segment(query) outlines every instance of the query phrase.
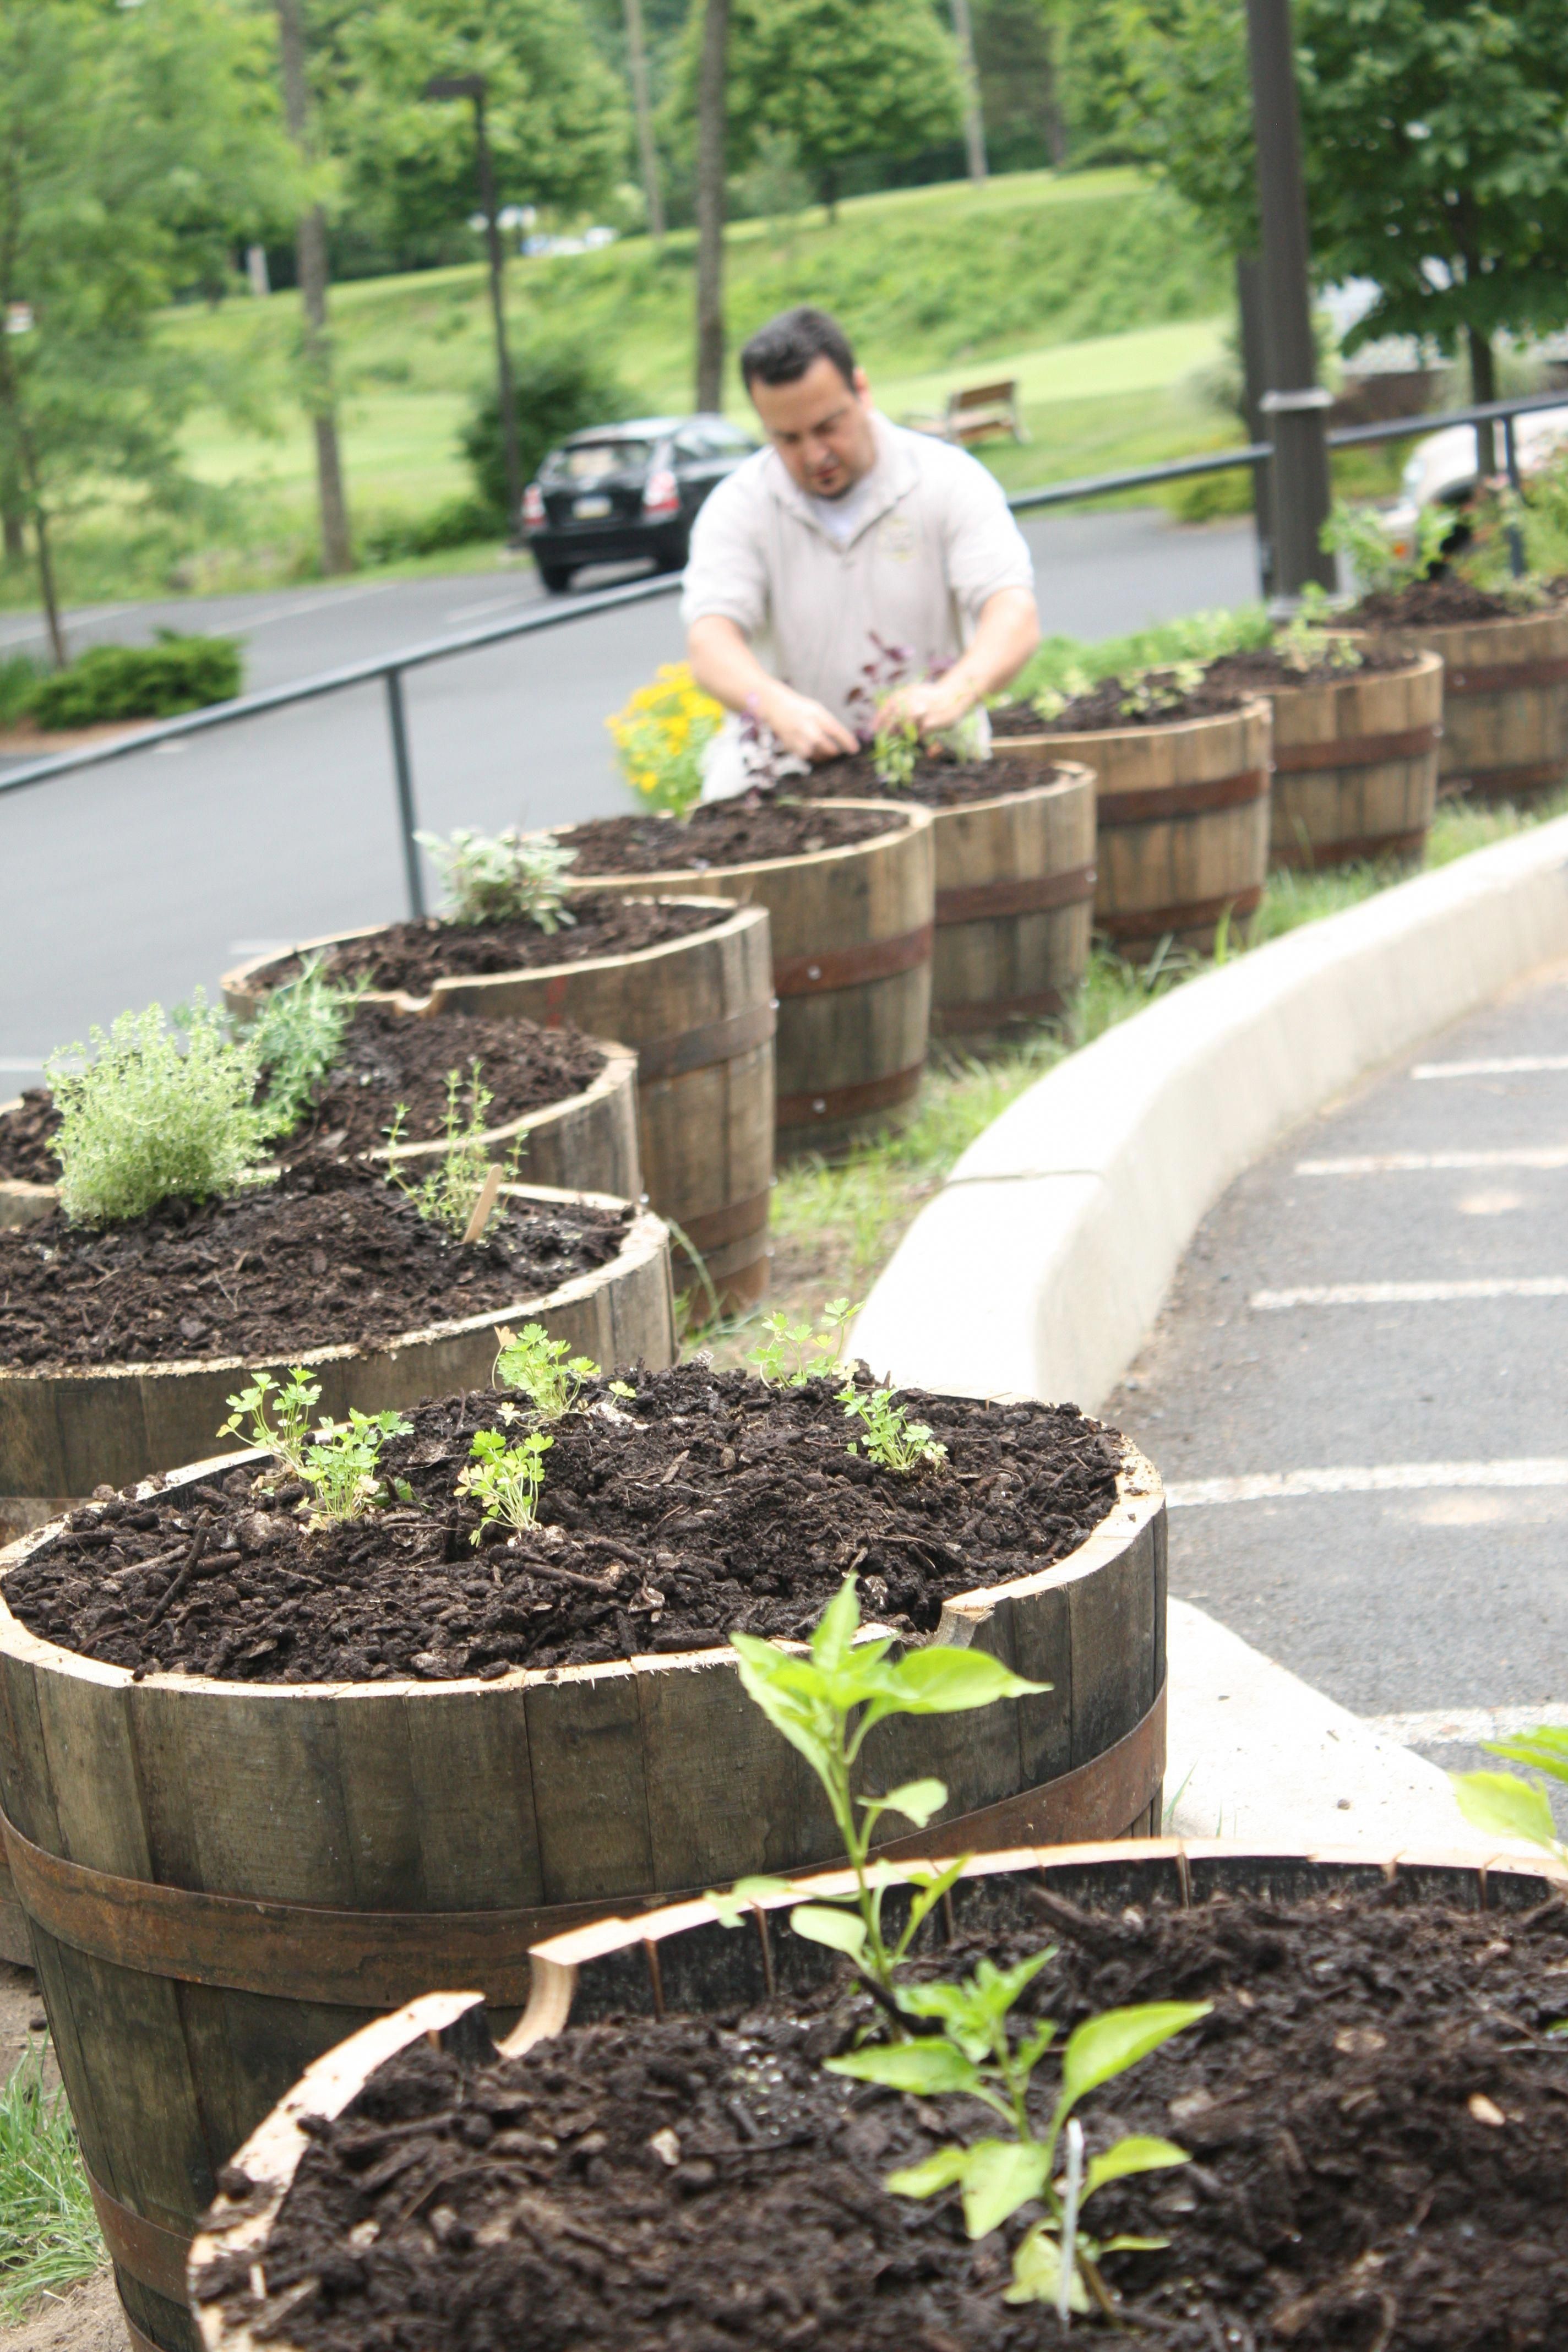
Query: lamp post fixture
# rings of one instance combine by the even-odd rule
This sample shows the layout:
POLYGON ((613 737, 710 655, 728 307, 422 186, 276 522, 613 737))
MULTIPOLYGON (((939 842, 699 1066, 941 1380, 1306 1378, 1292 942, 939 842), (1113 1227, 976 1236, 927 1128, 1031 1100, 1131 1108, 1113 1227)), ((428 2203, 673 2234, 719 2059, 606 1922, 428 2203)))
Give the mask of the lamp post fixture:
POLYGON ((505 324, 503 291, 504 252, 500 236, 492 158, 486 129, 485 106, 488 81, 482 73, 434 76, 420 93, 426 102, 468 99, 473 103, 479 198, 486 226, 490 295, 496 346, 500 413, 505 475, 508 536, 511 545, 520 543, 522 485, 513 383, 505 324))

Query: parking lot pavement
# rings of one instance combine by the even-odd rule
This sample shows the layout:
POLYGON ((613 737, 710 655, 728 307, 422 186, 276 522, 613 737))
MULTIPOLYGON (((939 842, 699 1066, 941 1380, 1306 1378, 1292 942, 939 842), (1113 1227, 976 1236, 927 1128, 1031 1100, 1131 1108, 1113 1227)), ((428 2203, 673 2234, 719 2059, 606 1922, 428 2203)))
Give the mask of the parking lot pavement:
POLYGON ((1568 967, 1457 1024, 1318 1118, 1236 1182, 1199 1229, 1155 1333, 1106 1410, 1158 1463, 1171 1493, 1171 1589, 1388 1736, 1455 1769, 1479 1763, 1479 1739, 1541 1720, 1568 1721, 1568 967))

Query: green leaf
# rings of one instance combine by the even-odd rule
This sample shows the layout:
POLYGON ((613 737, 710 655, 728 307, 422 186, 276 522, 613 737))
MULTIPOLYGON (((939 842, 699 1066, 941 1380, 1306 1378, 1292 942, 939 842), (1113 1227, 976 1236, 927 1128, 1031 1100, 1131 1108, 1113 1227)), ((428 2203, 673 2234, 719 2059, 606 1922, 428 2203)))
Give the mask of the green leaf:
POLYGON ((939 2193, 957 2182, 963 2175, 968 2151, 956 2146, 939 2150, 918 2164, 888 2175, 883 2185, 891 2193, 917 2199, 925 2199, 939 2193))
POLYGON ((969 2148, 963 2179, 963 2203, 966 2231, 973 2240, 988 2235, 1023 2205, 1040 2195, 1048 2174, 1048 2151, 1041 2145, 984 2139, 969 2148))
POLYGON ((795 1932, 806 1939, 840 1951, 858 1960, 863 1957, 867 1943, 867 1928, 857 1913, 816 1905, 798 1906, 790 1915, 790 1923, 795 1932))
POLYGON ((1128 2070, 1168 2040, 1210 2013, 1212 2004, 1163 2002, 1110 2011, 1077 2028, 1068 2039, 1063 2055, 1062 2088, 1057 2110, 1058 2121, 1088 2091, 1128 2070))
POLYGON ((892 1790, 880 1801, 885 1810, 895 1811, 910 1821, 919 1828, 923 1828, 947 1801, 948 1790, 944 1783, 933 1777, 902 1784, 892 1790))
POLYGON ((1189 2153, 1170 2142, 1155 2137, 1130 2135, 1116 2142, 1109 2150, 1091 2158, 1082 2194, 1084 2201, 1104 2185, 1118 2179, 1190 2162, 1189 2153))
POLYGON ((1469 1823, 1490 1835, 1527 1840, 1550 1849, 1556 1844, 1554 1822, 1547 1797, 1540 1788, 1511 1774, 1481 1771, 1450 1775, 1459 1809, 1469 1823))
POLYGON ((1118 2252, 1152 2252, 1164 2250, 1172 2242, 1164 2237, 1121 2235, 1099 2243, 1096 2255, 1118 2252))
POLYGON ((1045 1692, 1052 1685, 1024 1680, 984 1651, 939 1646, 912 1650, 889 1671, 889 1696, 896 1711, 915 1715, 944 1714, 978 1708, 1004 1699, 1045 1692))
POLYGON ((842 1664, 847 1656, 860 1622, 856 1577, 852 1574, 847 1575, 837 1594, 828 1604, 812 1635, 810 1645, 814 1661, 821 1667, 832 1668, 842 1664))
POLYGON ((826 2070, 858 2080, 876 2083, 919 2096, 972 2090, 981 2079, 977 2069, 958 2049, 943 2040, 932 2039, 900 2044, 877 2045, 824 2062, 826 2070))
MULTIPOLYGON (((1061 2250, 1047 2225, 1039 2222, 1026 2234, 1015 2253, 1013 2265, 1014 2284, 1005 2293, 1005 2301, 1014 2305, 1036 2302, 1053 2305, 1058 2301, 1061 2274, 1061 2250)), ((1068 2306, 1073 2312, 1087 2313, 1089 2307, 1087 2293, 1076 2268, 1068 2287, 1068 2306)))
POLYGON ((1560 1781, 1568 1782, 1568 1728, 1541 1727, 1511 1739, 1483 1743, 1485 1752, 1539 1769, 1560 1781))
POLYGON ((790 1894, 789 1882, 766 1876, 751 1876, 739 1879, 730 1890, 705 1890, 703 1898, 715 1910, 721 1925, 731 1928, 741 1927, 752 1904, 768 1896, 790 1894))

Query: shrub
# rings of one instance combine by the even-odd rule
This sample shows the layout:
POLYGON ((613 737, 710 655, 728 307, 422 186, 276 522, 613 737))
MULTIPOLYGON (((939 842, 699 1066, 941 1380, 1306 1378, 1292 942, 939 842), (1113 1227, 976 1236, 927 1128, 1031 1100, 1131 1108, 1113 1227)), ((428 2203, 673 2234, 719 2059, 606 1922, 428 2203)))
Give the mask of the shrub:
POLYGON ((229 1194, 255 1170, 270 1124, 253 1104, 260 1067, 254 1043, 230 1041, 221 1016, 198 993, 195 1003, 174 1024, 158 1004, 118 1017, 108 1034, 93 1027, 89 1061, 79 1045, 50 1059, 45 1075, 62 1118, 54 1147, 61 1164, 60 1198, 66 1215, 74 1223, 96 1226, 135 1218, 174 1196, 200 1200, 229 1194))
POLYGON ((120 719, 170 717, 231 698, 239 692, 243 677, 238 640, 162 632, 153 646, 97 646, 65 668, 43 678, 31 692, 30 714, 40 728, 54 730, 82 727, 120 719))
MULTIPOLYGON (((591 426, 618 422, 637 413, 637 404, 619 378, 584 347, 569 341, 530 347, 513 361, 514 395, 521 480, 530 480, 547 454, 570 434, 591 426)), ((479 397, 462 436, 463 450, 472 468, 479 498, 496 526, 505 523, 507 493, 498 390, 490 388, 479 397)))
POLYGON ((1224 472, 1193 477, 1170 486, 1165 497, 1170 509, 1183 522, 1196 523, 1253 513, 1255 503, 1250 468, 1237 467, 1224 472))
POLYGON ((0 727, 15 726, 31 716, 34 698, 43 673, 39 664, 31 656, 22 654, 0 659, 0 727))
POLYGON ((393 513, 378 516, 360 529, 360 550, 364 561, 374 565, 418 558, 496 539, 503 526, 502 518, 489 502, 471 494, 450 499, 421 515, 393 513))

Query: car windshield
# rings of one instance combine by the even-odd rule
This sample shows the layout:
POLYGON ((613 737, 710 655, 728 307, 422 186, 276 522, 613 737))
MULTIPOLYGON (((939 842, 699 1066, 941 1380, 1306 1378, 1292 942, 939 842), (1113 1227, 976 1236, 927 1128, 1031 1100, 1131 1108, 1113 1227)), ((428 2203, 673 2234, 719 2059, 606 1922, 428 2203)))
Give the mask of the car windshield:
POLYGON ((617 439, 579 444, 553 452, 542 469, 542 479, 552 482, 569 482, 578 486, 595 483, 619 472, 646 468, 651 457, 652 445, 644 441, 617 439))

